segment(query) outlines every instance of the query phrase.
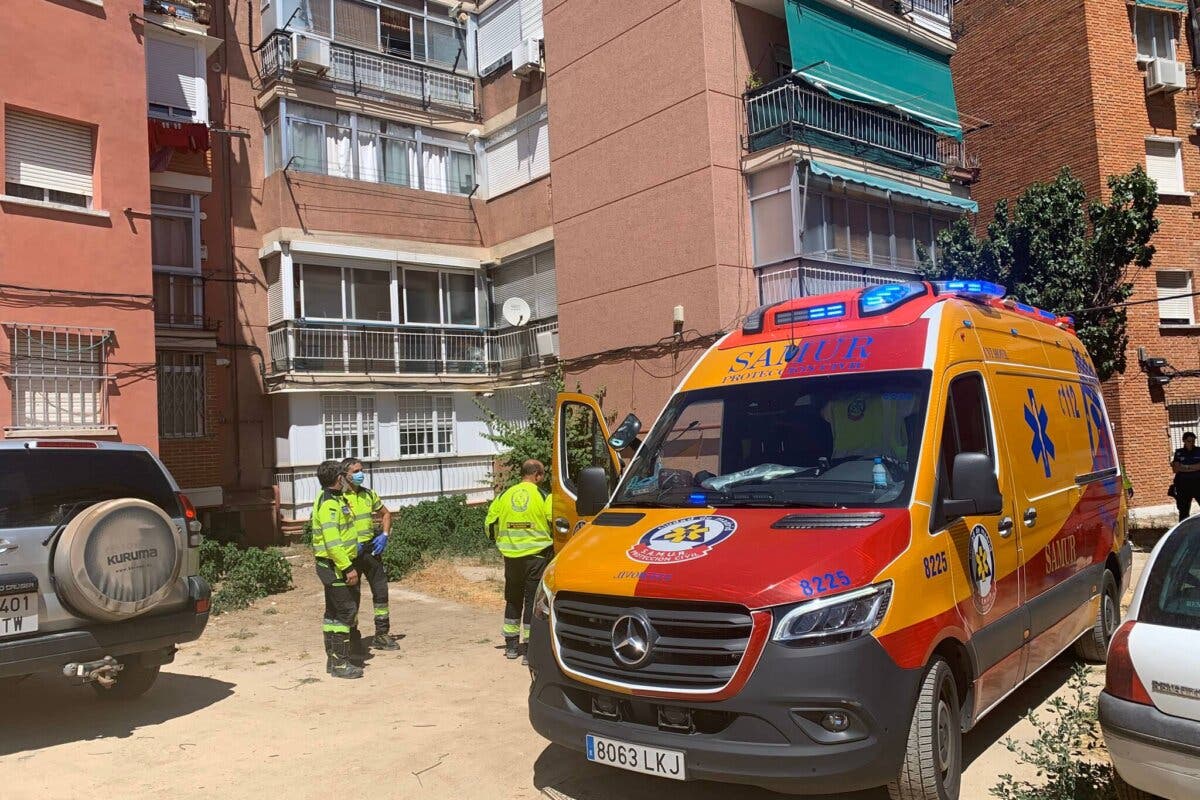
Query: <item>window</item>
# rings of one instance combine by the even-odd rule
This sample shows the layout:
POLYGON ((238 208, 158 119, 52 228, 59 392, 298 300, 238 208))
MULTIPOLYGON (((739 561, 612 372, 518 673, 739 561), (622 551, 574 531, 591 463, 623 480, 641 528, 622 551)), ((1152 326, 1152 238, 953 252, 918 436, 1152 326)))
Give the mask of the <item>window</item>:
POLYGON ((367 395, 342 394, 338 395, 323 395, 322 400, 322 419, 325 459, 342 459, 351 457, 369 460, 376 458, 377 422, 374 397, 367 395))
POLYGON ((148 102, 151 115, 163 118, 190 121, 207 121, 206 88, 202 66, 206 60, 203 52, 197 48, 180 41, 167 41, 152 35, 145 38, 145 48, 148 102))
POLYGON ((1182 436, 1187 432, 1200 433, 1200 398, 1190 400, 1170 403, 1167 406, 1168 420, 1168 459, 1175 451, 1183 446, 1182 436))
POLYGON ((545 106, 496 132, 484 148, 487 166, 488 196, 494 197, 525 184, 548 173, 550 165, 547 112, 545 106))
POLYGON ((438 272, 406 269, 404 273, 405 312, 405 321, 410 323, 425 324, 441 324, 438 272))
POLYGON ((951 383, 942 433, 935 505, 931 519, 931 530, 937 530, 949 522, 942 514, 942 501, 951 497, 954 484, 953 469, 955 456, 969 452, 993 455, 987 400, 981 376, 977 374, 968 374, 957 378, 951 383))
MULTIPOLYGON (((378 183, 386 183, 445 194, 469 195, 476 187, 474 156, 465 141, 440 132, 436 133, 382 119, 290 102, 284 121, 292 167, 300 171, 378 183)), ((264 129, 268 140, 268 171, 279 166, 280 155, 275 152, 276 122, 264 129)))
POLYGON ((754 252, 755 262, 758 266, 795 257, 796 250, 792 212, 792 165, 785 165, 754 174, 750 178, 750 200, 752 212, 754 252))
POLYGON ((563 454, 561 480, 566 489, 574 495, 577 491, 578 480, 583 470, 590 467, 601 467, 605 470, 610 490, 614 487, 618 476, 614 467, 601 424, 594 409, 588 405, 576 402, 564 402, 561 407, 559 423, 557 431, 560 438, 559 445, 563 454))
POLYGON ((1145 142, 1147 173, 1157 184, 1159 194, 1174 195, 1185 194, 1184 179, 1179 139, 1163 138, 1147 138, 1145 142))
POLYGON ((151 190, 152 213, 151 230, 152 263, 155 269, 188 272, 199 272, 199 206, 197 196, 185 193, 156 189, 151 190))
POLYGON ((480 15, 477 38, 479 72, 481 76, 491 75, 510 61, 512 51, 528 39, 543 39, 542 0, 503 0, 494 4, 480 15))
POLYGON ((5 194, 26 199, 88 208, 92 208, 94 148, 92 127, 16 110, 8 109, 5 114, 5 194))
POLYGON ((1135 35, 1139 59, 1163 58, 1172 60, 1176 59, 1175 40, 1175 14, 1155 11, 1140 7, 1133 8, 1135 35))
POLYGON ((159 433, 160 438, 180 438, 199 437, 205 435, 205 383, 204 356, 200 354, 171 352, 162 351, 157 354, 158 405, 159 433))
POLYGON ((455 452, 454 431, 454 416, 452 398, 444 395, 399 395, 399 414, 398 418, 399 436, 399 453, 402 458, 428 456, 451 455, 455 452))
POLYGON ((113 339, 110 331, 42 326, 12 326, 11 345, 12 427, 18 429, 60 429, 105 427, 107 423, 107 377, 105 373, 105 354, 113 339))
POLYGON ((1192 275, 1188 270, 1156 271, 1156 284, 1160 325, 1166 326, 1175 325, 1195 325, 1194 298, 1190 296, 1192 289, 1192 275))
POLYGON ((302 317, 316 319, 340 319, 379 322, 393 322, 391 311, 391 269, 356 268, 319 265, 296 265, 301 281, 302 317))
POLYGON ((1193 531, 1180 530, 1170 535, 1155 559, 1151 572, 1147 579, 1143 602, 1139 610, 1138 621, 1150 624, 1200 631, 1200 535, 1193 531))
POLYGON ((410 60, 426 62, 444 68, 467 69, 468 61, 462 47, 466 32, 446 19, 446 6, 423 0, 381 0, 377 3, 363 0, 290 0, 283 7, 285 19, 299 6, 298 21, 312 32, 332 38, 337 42, 410 60))
POLYGON ((502 312, 504 303, 512 297, 522 298, 530 305, 532 322, 554 316, 557 312, 557 294, 554 249, 548 249, 503 263, 492 272, 491 290, 492 294, 491 305, 492 323, 493 327, 508 327, 509 323, 505 320, 502 312))

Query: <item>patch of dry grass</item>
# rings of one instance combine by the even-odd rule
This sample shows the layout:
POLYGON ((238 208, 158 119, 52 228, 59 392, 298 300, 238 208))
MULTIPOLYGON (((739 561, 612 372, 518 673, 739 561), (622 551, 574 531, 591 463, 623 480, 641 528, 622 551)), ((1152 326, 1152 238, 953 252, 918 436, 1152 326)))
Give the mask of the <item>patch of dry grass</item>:
POLYGON ((503 581, 500 577, 476 581, 469 580, 459 570, 460 564, 478 565, 479 559, 437 559, 428 563, 402 581, 401 585, 418 592, 467 605, 492 609, 503 604, 503 581))

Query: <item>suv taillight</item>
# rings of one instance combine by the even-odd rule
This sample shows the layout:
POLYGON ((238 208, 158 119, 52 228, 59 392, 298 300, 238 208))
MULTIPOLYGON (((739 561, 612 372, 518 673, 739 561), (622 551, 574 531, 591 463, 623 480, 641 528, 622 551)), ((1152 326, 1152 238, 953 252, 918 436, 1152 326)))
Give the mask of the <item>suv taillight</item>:
POLYGON ((1136 623, 1130 619, 1120 626, 1112 638, 1107 656, 1106 679, 1105 690, 1112 696, 1139 704, 1152 705, 1152 701, 1134 667, 1129 650, 1129 637, 1136 623))
POLYGON ((201 533, 202 525, 198 518, 196 510, 186 495, 182 492, 178 492, 177 497, 182 508, 188 531, 188 547, 199 547, 201 543, 201 533))

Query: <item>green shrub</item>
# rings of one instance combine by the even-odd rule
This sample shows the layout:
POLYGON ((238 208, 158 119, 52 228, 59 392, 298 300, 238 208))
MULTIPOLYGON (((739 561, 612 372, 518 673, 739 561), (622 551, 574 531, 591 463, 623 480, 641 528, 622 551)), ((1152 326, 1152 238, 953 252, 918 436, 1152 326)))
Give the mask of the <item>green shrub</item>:
POLYGON ((1029 745, 1021 745, 1009 738, 1004 741, 1006 748, 1016 756, 1017 761, 1035 767, 1037 783, 1004 774, 989 793, 1002 800, 1112 800, 1116 797, 1114 770, 1105 753, 1098 728, 1095 693, 1089 683, 1090 667, 1079 665, 1068 682, 1066 697, 1054 697, 1048 704, 1051 711, 1051 719, 1044 719, 1031 711, 1026 717, 1038 733, 1029 745))
POLYGON ((256 599, 289 590, 292 586, 291 565, 277 548, 260 549, 256 548, 241 549, 231 543, 223 545, 206 539, 202 544, 200 553, 201 561, 200 573, 216 590, 213 596, 212 610, 214 615, 247 607, 256 599))
POLYGON ((416 569, 426 557, 472 555, 487 551, 492 545, 483 529, 487 506, 468 506, 464 496, 446 496, 403 508, 394 514, 391 535, 382 556, 390 580, 398 580, 416 569))

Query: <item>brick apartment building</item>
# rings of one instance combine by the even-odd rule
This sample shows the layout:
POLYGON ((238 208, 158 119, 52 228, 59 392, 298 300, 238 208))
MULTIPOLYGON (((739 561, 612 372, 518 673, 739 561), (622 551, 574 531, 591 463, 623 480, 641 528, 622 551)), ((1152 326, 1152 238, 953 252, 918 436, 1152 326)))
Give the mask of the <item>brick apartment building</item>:
MULTIPOLYGON (((1194 270, 1200 259, 1200 231, 1192 195, 1200 186, 1200 164, 1194 50, 1190 33, 1197 9, 1173 0, 1022 0, 1001 3, 988 0, 964 0, 955 7, 960 46, 953 63, 959 98, 993 125, 968 136, 968 142, 986 166, 972 193, 981 205, 980 224, 987 222, 998 198, 1013 198, 1030 183, 1051 178, 1066 163, 1084 183, 1090 196, 1104 196, 1106 177, 1142 165, 1158 181, 1160 230, 1153 242, 1157 250, 1152 267, 1134 276, 1134 302, 1195 292, 1194 270)), ((1200 430, 1200 380, 1179 376, 1164 387, 1151 387, 1139 364, 1138 352, 1165 359, 1177 371, 1200 368, 1200 343, 1195 298, 1187 297, 1129 308, 1127 370, 1108 384, 1106 395, 1120 453, 1135 486, 1134 520, 1171 519, 1175 510, 1166 492, 1172 476, 1167 463, 1184 430, 1200 430)))

